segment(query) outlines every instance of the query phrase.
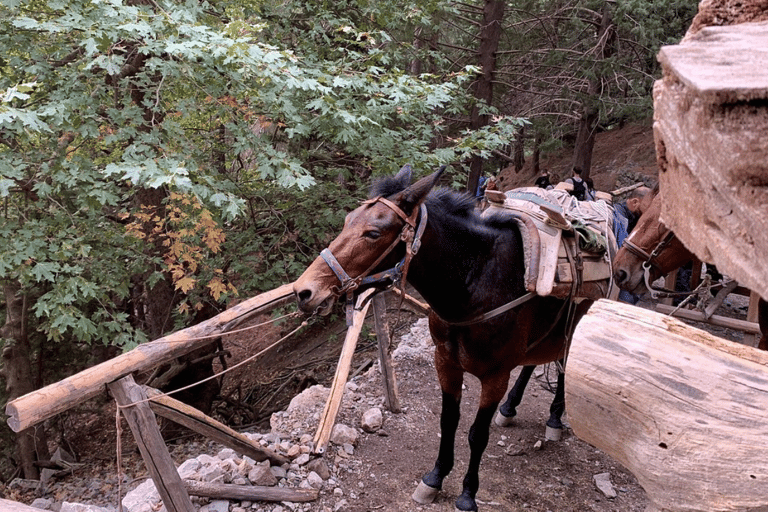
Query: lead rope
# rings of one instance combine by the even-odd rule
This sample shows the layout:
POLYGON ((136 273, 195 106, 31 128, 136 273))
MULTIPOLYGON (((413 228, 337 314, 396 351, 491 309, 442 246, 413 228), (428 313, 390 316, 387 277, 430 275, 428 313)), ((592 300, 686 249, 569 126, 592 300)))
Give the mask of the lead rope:
MULTIPOLYGON (((310 317, 302 322, 297 328, 268 346, 259 352, 232 366, 216 374, 184 387, 149 398, 123 406, 116 403, 116 466, 118 482, 117 509, 118 512, 123 512, 122 501, 122 448, 121 441, 122 431, 120 414, 122 409, 133 406, 138 403, 147 402, 159 397, 168 396, 186 390, 208 381, 219 377, 253 360, 296 333, 308 324, 310 317)), ((229 331, 224 334, 232 334, 254 329, 286 318, 295 317, 299 315, 297 311, 256 325, 240 329, 229 331)), ((192 339, 197 340, 219 337, 223 334, 220 334, 204 336, 192 339)))

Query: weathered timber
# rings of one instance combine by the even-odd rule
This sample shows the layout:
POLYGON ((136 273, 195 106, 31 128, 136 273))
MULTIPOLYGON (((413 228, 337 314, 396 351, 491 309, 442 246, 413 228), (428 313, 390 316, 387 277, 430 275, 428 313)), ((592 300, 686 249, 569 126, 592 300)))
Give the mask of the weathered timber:
POLYGON ((664 304, 657 304, 655 308, 658 312, 668 315, 671 314, 677 317, 695 321, 708 323, 719 326, 742 331, 752 334, 760 334, 759 323, 717 315, 713 315, 708 318, 704 312, 682 308, 678 309, 676 307, 664 304))
POLYGON ((22 503, 6 499, 0 498, 0 511, 5 512, 40 512, 40 509, 29 506, 22 503))
POLYGON ((659 55, 664 77, 654 85, 654 132, 661 190, 663 196, 662 219, 700 260, 716 264, 719 270, 768 299, 768 232, 765 225, 768 218, 768 52, 768 22, 703 28, 678 45, 662 47, 659 55))
POLYGON ((307 502, 316 500, 319 496, 319 491, 315 489, 297 489, 260 486, 249 486, 229 484, 217 484, 188 480, 184 480, 184 484, 188 493, 192 495, 218 499, 255 501, 270 501, 307 502))
POLYGON ((210 342, 212 336, 224 334, 257 314, 269 311, 294 299, 292 284, 287 284, 245 301, 200 324, 181 330, 154 341, 143 344, 124 354, 55 383, 18 398, 8 403, 5 411, 8 417, 8 424, 14 432, 18 432, 66 410, 103 392, 107 384, 133 372, 157 366, 170 361, 210 342))
POLYGON ((391 344, 388 317, 386 305, 386 299, 384 293, 378 293, 373 298, 374 328, 376 332, 380 367, 385 398, 385 407, 390 411, 397 413, 401 412, 397 383, 391 356, 391 344))
POLYGON ((206 415, 197 409, 164 394, 153 388, 143 386, 143 390, 150 399, 149 405, 154 413, 199 433, 257 461, 269 460, 274 464, 281 465, 291 460, 275 452, 264 448, 240 433, 206 415))
POLYGON ((348 328, 336 372, 331 387, 330 393, 324 408, 314 439, 314 451, 318 454, 324 454, 327 447, 343 396, 344 389, 348 378, 352 359, 359 336, 369 307, 371 303, 368 299, 375 289, 368 289, 361 293, 357 299, 352 319, 352 324, 348 328))
MULTIPOLYGON (((760 297, 757 293, 751 292, 749 297, 750 297, 747 314, 746 321, 756 323, 758 323, 759 318, 758 311, 760 297)), ((755 333, 746 333, 743 339, 745 344, 751 346, 755 346, 758 340, 758 336, 761 332, 755 333)))
POLYGON ((195 512, 196 508, 192 504, 181 478, 168 451, 159 429, 156 418, 147 402, 147 396, 139 385, 135 383, 133 377, 129 375, 119 380, 109 384, 109 388, 121 410, 132 432, 147 469, 166 508, 170 512, 195 512))
POLYGON ((617 302, 601 300, 594 304, 576 328, 568 356, 565 384, 566 404, 571 425, 577 436, 615 458, 635 475, 652 503, 648 510, 672 512, 755 511, 768 504, 768 451, 765 440, 768 435, 768 353, 719 338, 668 316, 617 302))

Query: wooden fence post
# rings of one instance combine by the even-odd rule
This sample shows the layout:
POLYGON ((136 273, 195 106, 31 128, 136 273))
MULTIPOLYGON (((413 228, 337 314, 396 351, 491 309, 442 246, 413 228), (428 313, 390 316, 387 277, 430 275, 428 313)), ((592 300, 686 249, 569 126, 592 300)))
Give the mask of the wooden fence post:
POLYGON ((196 512, 182 480, 162 438, 155 416, 147 401, 147 396, 141 387, 136 384, 132 376, 128 375, 117 381, 107 384, 132 431, 136 442, 149 473, 168 512, 196 512))
POLYGON ((380 367, 382 376, 382 380, 385 392, 385 406, 389 411, 397 413, 401 412, 401 409, 397 387, 396 378, 391 357, 391 343, 386 305, 386 299, 384 293, 379 293, 373 297, 374 326, 377 337, 380 367))

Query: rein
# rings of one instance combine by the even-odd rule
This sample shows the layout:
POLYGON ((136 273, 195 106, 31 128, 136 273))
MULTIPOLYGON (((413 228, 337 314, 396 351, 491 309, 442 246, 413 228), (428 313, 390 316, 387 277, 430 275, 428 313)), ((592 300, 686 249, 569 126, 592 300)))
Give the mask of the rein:
POLYGON ((403 289, 405 285, 405 280, 410 262, 421 246, 421 238, 426 228, 428 214, 426 207, 423 203, 408 216, 401 208, 384 197, 379 196, 362 202, 362 204, 374 204, 379 202, 387 206, 405 222, 400 233, 386 249, 367 269, 355 278, 350 277, 332 253, 331 249, 326 248, 319 254, 337 277, 342 285, 333 292, 338 297, 346 293, 346 310, 347 324, 350 325, 354 304, 354 291, 362 285, 374 284, 390 280, 394 286, 399 281, 403 289), (401 241, 406 243, 406 253, 402 260, 392 268, 375 274, 369 275, 381 262, 386 256, 390 254, 401 241))

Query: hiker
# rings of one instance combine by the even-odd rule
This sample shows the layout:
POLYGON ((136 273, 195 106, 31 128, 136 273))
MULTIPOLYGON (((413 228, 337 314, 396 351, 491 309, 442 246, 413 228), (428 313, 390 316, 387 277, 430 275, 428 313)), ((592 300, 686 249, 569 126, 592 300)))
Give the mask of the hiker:
POLYGON ((565 183, 570 183, 574 188, 568 192, 578 200, 582 201, 586 200, 587 187, 585 181, 581 177, 582 169, 574 165, 572 176, 564 180, 565 183))
POLYGON ((550 190, 554 188, 554 187, 550 181, 550 175, 548 170, 544 170, 534 183, 535 186, 543 189, 550 190))

